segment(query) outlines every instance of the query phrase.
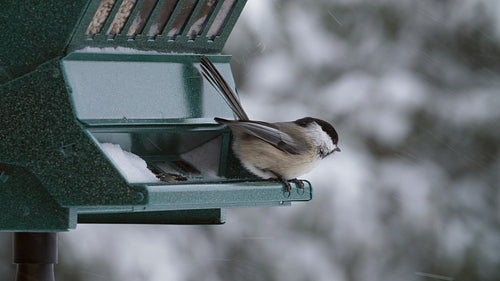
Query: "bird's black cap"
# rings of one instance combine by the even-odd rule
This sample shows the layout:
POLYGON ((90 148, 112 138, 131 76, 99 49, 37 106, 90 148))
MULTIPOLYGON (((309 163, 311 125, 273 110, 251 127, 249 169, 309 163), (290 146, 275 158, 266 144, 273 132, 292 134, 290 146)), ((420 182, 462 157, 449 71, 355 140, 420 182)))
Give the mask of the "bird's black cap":
POLYGON ((305 117, 294 121, 296 124, 302 127, 306 127, 313 122, 314 122, 321 126, 322 130, 328 134, 331 138, 334 144, 338 144, 338 135, 336 131, 333 126, 329 123, 323 120, 315 118, 309 117, 305 117))

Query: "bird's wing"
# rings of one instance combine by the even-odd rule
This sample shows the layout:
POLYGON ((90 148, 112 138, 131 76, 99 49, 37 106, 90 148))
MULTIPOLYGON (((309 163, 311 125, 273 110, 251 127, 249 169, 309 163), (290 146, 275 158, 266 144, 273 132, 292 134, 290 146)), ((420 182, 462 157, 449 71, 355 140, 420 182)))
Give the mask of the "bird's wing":
POLYGON ((226 124, 231 127, 236 127, 251 135, 252 135, 272 145, 278 149, 287 153, 296 155, 302 153, 303 149, 295 143, 292 137, 288 134, 277 129, 276 127, 269 123, 258 121, 236 121, 228 120, 220 118, 215 118, 215 121, 219 123, 226 124))
POLYGON ((238 119, 241 120, 249 120, 249 119, 234 91, 231 88, 227 82, 214 65, 205 55, 200 58, 201 67, 203 72, 203 76, 207 79, 214 88, 217 89, 238 119))

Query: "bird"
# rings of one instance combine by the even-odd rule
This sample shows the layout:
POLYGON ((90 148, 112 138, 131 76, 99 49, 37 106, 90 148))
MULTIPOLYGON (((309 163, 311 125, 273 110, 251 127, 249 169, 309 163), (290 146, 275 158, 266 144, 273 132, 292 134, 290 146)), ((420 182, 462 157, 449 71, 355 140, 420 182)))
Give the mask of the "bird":
POLYGON ((296 183, 299 189, 304 189, 304 184, 296 178, 311 170, 319 161, 334 153, 342 150, 338 147, 339 136, 334 127, 326 121, 317 118, 307 117, 288 122, 268 122, 251 120, 243 108, 236 94, 208 57, 200 56, 200 65, 202 74, 205 78, 222 96, 235 115, 236 120, 231 120, 215 117, 215 121, 220 124, 226 125, 231 129, 233 136, 232 149, 244 168, 260 178, 283 183, 285 190, 289 197, 291 193, 291 187, 290 182, 296 183))

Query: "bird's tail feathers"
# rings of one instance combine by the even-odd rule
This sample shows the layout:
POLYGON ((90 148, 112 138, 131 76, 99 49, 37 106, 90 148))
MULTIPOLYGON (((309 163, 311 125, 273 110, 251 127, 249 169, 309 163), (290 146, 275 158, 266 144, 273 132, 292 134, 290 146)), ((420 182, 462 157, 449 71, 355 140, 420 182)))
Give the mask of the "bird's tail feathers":
MULTIPOLYGON (((238 98, 227 82, 214 65, 206 56, 202 56, 200 59, 203 75, 215 89, 217 89, 233 112, 239 120, 249 120, 248 116, 244 110, 238 98)), ((224 118, 220 120, 225 120, 224 118)))

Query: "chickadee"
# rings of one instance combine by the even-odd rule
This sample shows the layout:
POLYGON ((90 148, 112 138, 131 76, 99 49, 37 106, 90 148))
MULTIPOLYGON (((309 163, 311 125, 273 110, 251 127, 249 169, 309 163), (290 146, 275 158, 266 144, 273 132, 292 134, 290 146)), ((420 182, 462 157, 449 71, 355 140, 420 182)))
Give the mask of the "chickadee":
POLYGON ((213 64, 206 56, 202 56, 200 60, 204 77, 220 92, 238 120, 228 120, 220 118, 213 118, 216 122, 227 125, 232 131, 234 136, 233 143, 233 149, 235 154, 239 159, 244 167, 254 174, 264 179, 280 180, 285 186, 285 190, 290 197, 291 189, 289 181, 297 184, 301 190, 305 186, 296 178, 312 169, 319 160, 324 158, 336 151, 341 151, 338 145, 338 134, 332 125, 325 121, 311 117, 307 117, 290 122, 283 122, 271 123, 250 120, 234 92, 213 64))

